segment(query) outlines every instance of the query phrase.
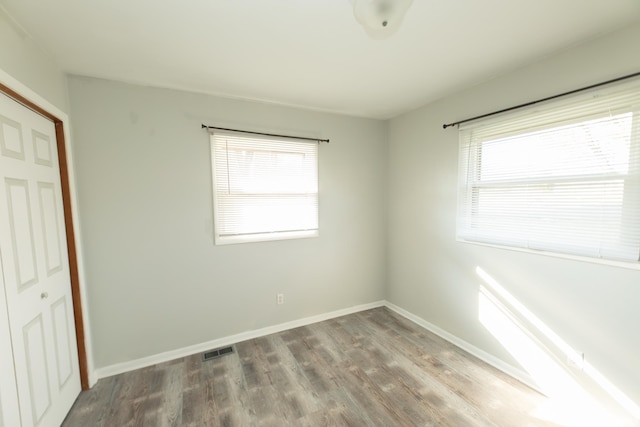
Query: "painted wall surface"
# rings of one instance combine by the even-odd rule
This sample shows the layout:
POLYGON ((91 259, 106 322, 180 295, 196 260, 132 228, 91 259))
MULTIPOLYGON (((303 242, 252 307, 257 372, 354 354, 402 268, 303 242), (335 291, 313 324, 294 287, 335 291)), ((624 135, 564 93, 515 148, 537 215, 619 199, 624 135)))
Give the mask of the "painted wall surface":
POLYGON ((79 226, 78 219, 79 215, 76 204, 75 181, 74 154, 71 145, 67 76, 58 66, 53 58, 39 47, 33 39, 20 28, 0 7, 0 82, 58 118, 64 123, 68 172, 70 181, 71 203, 71 212, 74 222, 78 266, 80 282, 80 296, 83 306, 83 318, 85 325, 85 343, 90 382, 94 381, 91 377, 93 371, 91 338, 88 330, 89 314, 86 310, 83 265, 82 235, 79 226))
POLYGON ((386 273, 386 202, 387 160, 386 123, 169 90, 150 88, 72 76, 69 82, 80 208, 86 256, 85 262, 96 369, 244 332, 383 299, 386 273), (319 148, 320 202, 320 236, 316 238, 219 246, 213 244, 212 186, 209 136, 200 124, 332 139, 319 148), (276 306, 276 293, 285 293, 285 304, 276 306))
POLYGON ((55 63, 55 61, 38 46, 31 37, 27 34, 0 8, 0 68, 64 112, 68 113, 69 109, 68 94, 66 76, 55 63))
MULTIPOLYGON (((391 120, 389 131, 389 231, 388 300, 395 304, 519 369, 526 370, 526 364, 509 349, 511 344, 481 321, 486 312, 480 293, 483 288, 494 294, 478 267, 505 289, 519 304, 509 304, 502 295, 495 295, 513 316, 563 364, 567 361, 548 335, 554 335, 577 351, 584 352, 586 361, 638 405, 640 401, 640 309, 640 271, 592 263, 480 246, 456 241, 456 222, 458 151, 458 134, 455 128, 444 130, 441 125, 640 71, 640 56, 632 54, 640 43, 640 26, 634 26, 559 53, 542 61, 391 120), (528 312, 549 328, 537 328, 524 312, 528 312)), ((585 384, 594 383, 586 372, 566 371, 585 384)))

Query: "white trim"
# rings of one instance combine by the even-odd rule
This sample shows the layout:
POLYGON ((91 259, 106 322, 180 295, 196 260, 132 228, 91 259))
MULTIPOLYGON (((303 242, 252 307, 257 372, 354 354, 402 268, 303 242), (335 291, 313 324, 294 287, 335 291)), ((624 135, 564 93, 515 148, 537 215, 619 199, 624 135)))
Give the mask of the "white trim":
POLYGON ((634 270, 640 270, 640 262, 628 261, 620 261, 591 257, 540 250, 511 246, 475 241, 467 240, 463 238, 457 237, 456 241, 460 243, 482 246, 505 250, 532 254, 581 262, 585 262, 589 263, 634 270))
POLYGON ((446 340, 499 370, 540 392, 538 387, 532 377, 525 372, 510 365, 490 354, 446 331, 407 311, 386 300, 371 303, 359 305, 327 313, 300 319, 260 329, 245 332, 189 346, 126 362, 119 363, 96 369, 95 375, 99 379, 166 362, 212 349, 226 346, 303 326, 367 310, 384 306, 409 320, 446 340))
POLYGON ((246 243, 255 243, 271 241, 288 240, 297 239, 314 238, 319 236, 319 232, 318 228, 313 230, 297 231, 286 231, 267 233, 231 236, 221 236, 215 233, 215 245, 224 245, 246 243))
MULTIPOLYGON (((214 245, 236 244, 319 237, 318 227, 319 197, 318 193, 319 169, 319 144, 293 138, 257 135, 250 137, 238 131, 225 131, 219 132, 210 130, 210 140, 211 170, 214 219, 214 245), (249 165, 230 160, 231 153, 248 151, 252 153, 271 152, 287 155, 299 155, 302 162, 302 170, 292 169, 291 172, 302 173, 298 180, 302 187, 288 187, 292 180, 272 182, 276 188, 246 188, 242 191, 233 188, 236 175, 244 171, 249 165), (287 218, 286 224, 270 222, 272 218, 278 217, 274 211, 267 223, 255 222, 253 209, 245 213, 243 208, 260 208, 263 196, 277 212, 282 213, 281 202, 287 205, 291 202, 300 203, 299 208, 308 208, 310 211, 296 216, 302 223, 290 223, 287 218)), ((270 177, 274 171, 273 159, 261 159, 258 175, 265 173, 270 177)), ((246 182, 241 178, 237 185, 252 187, 257 184, 255 177, 246 182)), ((283 166, 285 171, 289 170, 289 166, 283 166)))
POLYGON ((407 311, 385 300, 356 306, 327 313, 300 319, 268 327, 241 333, 149 356, 96 369, 95 376, 99 379, 139 369, 216 348, 231 345, 240 342, 327 320, 367 310, 384 306, 420 326, 448 341, 499 370, 540 392, 538 387, 532 377, 525 372, 510 365, 490 354, 446 331, 407 311))
POLYGON ((245 332, 193 345, 126 362, 119 363, 96 369, 96 375, 98 379, 104 378, 176 359, 212 349, 225 346, 252 339, 319 322, 355 313, 362 311, 385 306, 386 301, 379 301, 371 303, 364 304, 323 314, 308 317, 272 326, 245 332))
POLYGON ((4 85, 39 107, 55 116, 62 121, 65 135, 65 145, 70 192, 71 206, 76 249, 76 254, 78 265, 79 284, 80 288, 82 308, 83 310, 82 314, 84 326, 84 335, 85 347, 87 358, 87 366, 89 385, 91 387, 98 381, 94 371, 92 344, 89 319, 87 293, 84 267, 82 243, 80 228, 79 214, 77 206, 77 193, 75 177, 75 168, 73 160, 73 150, 71 142, 71 127, 68 115, 55 106, 25 85, 0 68, 0 82, 4 85))
POLYGON ((385 306, 391 310, 453 344, 481 360, 539 392, 544 394, 540 389, 533 378, 529 374, 522 370, 518 369, 496 357, 465 341, 458 337, 423 319, 401 308, 390 302, 386 301, 385 306))

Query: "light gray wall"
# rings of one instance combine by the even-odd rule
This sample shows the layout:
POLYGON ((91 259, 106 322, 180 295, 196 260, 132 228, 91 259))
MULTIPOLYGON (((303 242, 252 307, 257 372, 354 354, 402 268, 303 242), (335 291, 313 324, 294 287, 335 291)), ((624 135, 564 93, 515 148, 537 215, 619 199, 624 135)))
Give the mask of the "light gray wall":
POLYGON ((39 47, 30 36, 25 33, 0 7, 0 68, 13 77, 64 112, 68 113, 69 109, 67 85, 65 75, 52 58, 39 47))
POLYGON ((282 107, 71 76, 69 83, 81 218, 86 256, 86 272, 96 369, 240 333, 383 299, 386 273, 386 123, 282 107), (331 139, 331 143, 320 145, 320 234, 319 238, 220 246, 213 246, 213 230, 209 134, 200 127, 204 124, 331 139), (276 305, 276 293, 285 293, 285 305, 276 305))
MULTIPOLYGON (((640 271, 461 243, 455 241, 458 137, 455 127, 443 131, 443 124, 540 98, 635 72, 640 71, 640 55, 635 54, 640 44, 640 26, 635 26, 559 53, 544 60, 394 119, 389 124, 389 232, 388 299, 393 303, 517 368, 522 366, 479 321, 479 287, 483 282, 475 272, 477 266, 481 267, 571 346, 585 353, 586 359, 617 387, 640 404, 640 336, 638 330, 640 323, 640 271)), ((531 330, 534 335, 540 336, 539 331, 531 330)), ((573 372, 578 378, 584 374, 573 372)))

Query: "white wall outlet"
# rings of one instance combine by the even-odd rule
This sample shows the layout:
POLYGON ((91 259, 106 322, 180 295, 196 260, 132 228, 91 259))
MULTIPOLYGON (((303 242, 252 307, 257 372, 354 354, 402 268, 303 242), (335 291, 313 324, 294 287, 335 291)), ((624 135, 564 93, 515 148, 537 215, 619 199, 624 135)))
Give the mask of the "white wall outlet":
POLYGON ((567 355, 567 364, 571 367, 578 370, 583 370, 584 368, 585 360, 584 353, 580 352, 575 352, 575 353, 567 355))
POLYGON ((278 305, 284 304, 284 294, 280 293, 276 295, 278 296, 277 297, 276 300, 278 305))

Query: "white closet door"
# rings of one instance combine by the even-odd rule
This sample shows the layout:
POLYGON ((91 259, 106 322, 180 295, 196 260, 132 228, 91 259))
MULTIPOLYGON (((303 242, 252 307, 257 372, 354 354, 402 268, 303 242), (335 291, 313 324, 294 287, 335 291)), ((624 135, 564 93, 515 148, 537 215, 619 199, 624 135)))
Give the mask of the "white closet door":
POLYGON ((20 418, 15 377, 11 340, 5 297, 2 264, 0 261, 0 374, 0 427, 20 426, 20 418))
MULTIPOLYGON (((80 391, 79 367, 75 332, 60 180, 54 123, 2 94, 0 100, 0 246, 6 307, 8 314, 15 374, 22 426, 59 426, 80 391)), ((10 410, 2 406, 3 413, 10 410)))

